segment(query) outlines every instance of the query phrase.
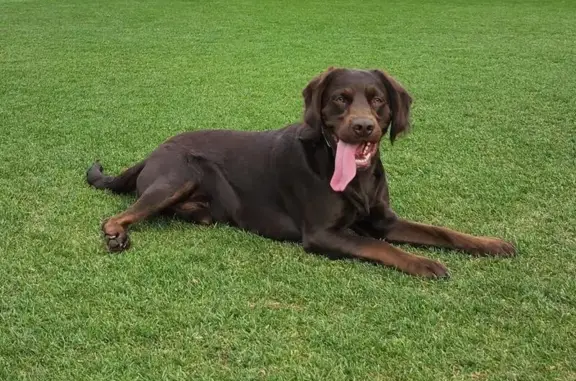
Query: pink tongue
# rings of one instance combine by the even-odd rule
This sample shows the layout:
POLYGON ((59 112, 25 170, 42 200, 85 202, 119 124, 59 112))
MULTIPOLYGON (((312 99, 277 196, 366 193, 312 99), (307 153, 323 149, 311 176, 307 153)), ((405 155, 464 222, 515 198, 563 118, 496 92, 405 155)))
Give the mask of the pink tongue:
POLYGON ((339 192, 343 191, 356 174, 355 154, 359 145, 348 144, 339 140, 337 145, 335 161, 335 169, 330 184, 333 190, 339 192))

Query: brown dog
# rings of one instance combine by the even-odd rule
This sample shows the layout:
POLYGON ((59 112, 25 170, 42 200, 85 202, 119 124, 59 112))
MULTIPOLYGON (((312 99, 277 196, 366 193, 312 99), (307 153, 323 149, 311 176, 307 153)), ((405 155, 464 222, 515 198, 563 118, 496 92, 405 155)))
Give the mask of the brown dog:
POLYGON ((310 82, 303 92, 305 104, 304 122, 271 131, 249 132, 218 130, 204 130, 180 134, 163 143, 144 160, 116 177, 103 175, 101 166, 96 162, 87 172, 87 182, 97 188, 122 193, 137 191, 139 199, 125 211, 106 220, 102 226, 107 248, 114 252, 126 249, 129 243, 127 229, 129 225, 160 212, 168 212, 193 222, 204 224, 225 223, 274 239, 301 242, 306 251, 337 257, 355 257, 378 262, 410 274, 428 277, 448 277, 448 271, 441 263, 403 251, 390 243, 405 243, 458 249, 476 255, 509 256, 516 254, 513 245, 497 238, 472 236, 441 227, 427 225, 400 219, 390 208, 387 182, 379 153, 379 142, 388 131, 391 142, 408 128, 412 98, 396 81, 384 72, 331 68, 310 82))

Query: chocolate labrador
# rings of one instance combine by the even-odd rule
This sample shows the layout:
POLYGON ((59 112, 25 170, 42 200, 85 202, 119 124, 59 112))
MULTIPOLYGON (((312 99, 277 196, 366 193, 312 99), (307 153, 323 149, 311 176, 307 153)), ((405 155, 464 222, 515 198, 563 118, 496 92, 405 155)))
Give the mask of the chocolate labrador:
POLYGON ((447 277, 449 273, 445 266, 433 260, 409 253, 391 244, 403 243, 456 249, 480 256, 513 256, 516 250, 514 245, 497 238, 472 236, 449 229, 400 219, 390 207, 387 182, 379 151, 381 139, 388 133, 392 142, 408 129, 412 98, 394 78, 381 70, 357 70, 342 68, 330 68, 310 81, 303 91, 305 108, 303 122, 268 131, 252 132, 221 130, 202 130, 178 134, 162 144, 145 159, 117 176, 105 176, 98 161, 87 172, 87 182, 97 188, 119 193, 137 192, 138 198, 127 210, 107 219, 102 225, 106 246, 110 252, 120 252, 129 246, 128 226, 152 215, 166 212, 198 224, 225 223, 275 240, 301 242, 304 250, 333 257, 354 257, 380 263, 410 274, 433 278, 447 277))

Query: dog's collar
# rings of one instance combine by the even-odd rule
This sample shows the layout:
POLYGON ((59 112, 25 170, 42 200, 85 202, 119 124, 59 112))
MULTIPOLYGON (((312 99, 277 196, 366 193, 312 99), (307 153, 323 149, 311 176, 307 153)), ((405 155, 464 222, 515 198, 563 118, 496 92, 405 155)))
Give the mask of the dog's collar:
POLYGON ((321 128, 322 135, 324 139, 327 146, 333 150, 334 150, 334 148, 330 142, 329 138, 328 137, 327 133, 323 125, 321 128))

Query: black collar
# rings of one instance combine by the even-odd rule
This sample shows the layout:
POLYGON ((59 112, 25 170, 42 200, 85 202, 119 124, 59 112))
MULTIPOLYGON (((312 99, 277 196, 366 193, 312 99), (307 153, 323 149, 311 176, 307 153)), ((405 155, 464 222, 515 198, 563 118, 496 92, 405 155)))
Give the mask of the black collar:
POLYGON ((326 131, 323 125, 321 128, 322 135, 324 139, 327 146, 332 149, 333 153, 335 153, 335 149, 330 142, 329 137, 326 131))

